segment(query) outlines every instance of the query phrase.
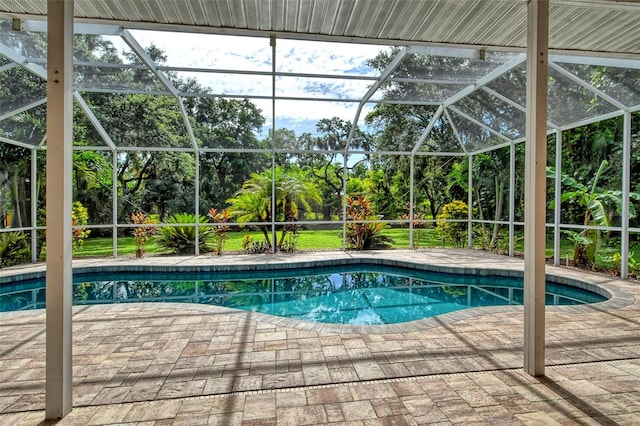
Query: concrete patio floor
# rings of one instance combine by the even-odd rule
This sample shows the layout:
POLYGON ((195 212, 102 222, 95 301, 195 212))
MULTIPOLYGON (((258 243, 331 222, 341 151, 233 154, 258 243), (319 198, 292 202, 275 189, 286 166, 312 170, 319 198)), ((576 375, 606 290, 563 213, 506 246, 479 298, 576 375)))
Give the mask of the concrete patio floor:
MULTIPOLYGON (((579 278, 602 286, 614 294, 614 299, 593 306, 547 307, 546 376, 535 378, 523 373, 523 307, 515 306, 471 309, 404 324, 381 326, 342 326, 309 323, 212 306, 169 303, 75 306, 73 328, 74 410, 57 424, 64 425, 144 424, 302 425, 309 424, 388 425, 437 424, 640 425, 640 284, 566 268, 548 267, 548 273, 579 278)), ((0 425, 44 425, 45 311, 0 313, 0 425)), ((305 253, 283 255, 81 260, 73 266, 161 264, 194 265, 223 262, 235 267, 257 262, 271 264, 358 256, 382 257, 437 265, 522 270, 523 260, 470 250, 403 250, 367 253, 305 253)), ((17 268, 20 273, 43 269, 41 264, 17 268)))

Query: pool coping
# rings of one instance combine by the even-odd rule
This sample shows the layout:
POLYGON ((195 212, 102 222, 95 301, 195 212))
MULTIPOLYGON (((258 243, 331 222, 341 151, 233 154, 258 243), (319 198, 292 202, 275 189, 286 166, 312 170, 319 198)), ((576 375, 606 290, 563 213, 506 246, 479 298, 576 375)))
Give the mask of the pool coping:
MULTIPOLYGON (((359 252, 323 252, 280 254, 170 257, 78 259, 73 262, 74 273, 99 272, 140 272, 149 271, 172 272, 205 272, 258 271, 360 264, 402 267, 434 272, 487 276, 522 277, 524 268, 522 259, 472 249, 423 249, 419 250, 394 250, 359 252)), ((183 309, 239 316, 279 326, 318 332, 344 334, 378 334, 403 333, 423 330, 487 314, 511 312, 515 315, 524 313, 524 306, 518 305, 469 308, 429 318, 395 324, 377 325, 348 325, 311 322, 216 306, 173 302, 153 302, 183 309)), ((636 299, 630 290, 632 283, 615 277, 592 273, 576 269, 546 265, 547 280, 593 291, 610 298, 606 301, 585 305, 546 306, 546 312, 581 313, 616 310, 634 304, 636 299)), ((0 284, 8 282, 45 277, 46 263, 19 266, 0 270, 0 284)), ((4 316, 17 316, 21 313, 31 310, 0 313, 4 316)))

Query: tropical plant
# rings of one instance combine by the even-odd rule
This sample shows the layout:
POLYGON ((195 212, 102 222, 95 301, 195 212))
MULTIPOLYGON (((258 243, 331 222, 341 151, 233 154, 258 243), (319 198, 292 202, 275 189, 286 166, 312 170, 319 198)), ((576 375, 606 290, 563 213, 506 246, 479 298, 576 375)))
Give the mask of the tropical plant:
MULTIPOLYGON (((231 204, 230 214, 236 217, 238 222, 268 222, 275 216, 276 220, 292 223, 283 227, 279 240, 275 242, 277 248, 281 249, 289 232, 297 232, 297 227, 292 224, 297 220, 300 210, 311 211, 310 202, 321 203, 321 198, 316 186, 305 174, 300 168, 294 167, 287 169, 277 166, 273 171, 268 169, 260 173, 253 173, 250 179, 245 182, 240 190, 236 192, 235 196, 227 201, 231 204), (275 215, 272 215, 272 191, 275 187, 275 215)), ((269 235, 269 226, 264 223, 257 226, 263 233, 266 245, 270 248, 272 244, 269 235)))
MULTIPOLYGON (((629 252, 628 257, 628 272, 632 274, 636 274, 640 266, 639 262, 635 258, 634 252, 629 252)), ((606 260, 611 261, 615 264, 617 273, 620 272, 622 257, 621 253, 614 253, 611 257, 606 260)))
POLYGON ((83 206, 81 202, 75 201, 72 206, 72 225, 73 227, 72 244, 73 251, 74 250, 83 245, 84 240, 88 237, 91 231, 85 227, 88 222, 88 212, 87 208, 83 206))
POLYGON ((567 236, 568 240, 574 244, 574 249, 573 266, 587 266, 589 265, 587 253, 587 249, 593 244, 593 240, 582 232, 577 232, 569 230, 563 230, 562 232, 567 236))
POLYGON ((442 206, 442 212, 437 217, 436 227, 438 232, 443 240, 449 240, 454 247, 463 247, 465 238, 467 234, 467 223, 459 221, 468 218, 468 208, 467 204, 459 200, 455 200, 442 206))
POLYGON ((15 231, 17 232, 8 232, 0 233, 0 268, 11 266, 27 262, 30 255, 30 250, 28 246, 26 235, 24 233, 15 231))
POLYGON ((142 212, 131 212, 131 221, 135 224, 141 226, 134 228, 132 233, 136 247, 135 254, 137 258, 143 257, 146 250, 146 245, 156 232, 156 228, 152 225, 157 224, 157 220, 149 216, 142 212))
POLYGON ((378 220, 379 216, 375 214, 372 208, 372 202, 363 195, 359 195, 354 197, 347 197, 346 218, 347 222, 346 227, 346 234, 348 247, 358 250, 387 246, 391 243, 391 239, 381 234, 386 224, 379 222, 368 222, 374 220, 378 220))
MULTIPOLYGON (((591 240, 591 243, 586 245, 576 238, 572 237, 575 244, 574 265, 592 265, 595 260, 595 254, 601 238, 601 232, 586 227, 593 225, 606 227, 610 226, 610 217, 614 211, 618 213, 622 212, 622 191, 605 189, 598 187, 599 182, 608 165, 607 161, 603 159, 595 175, 588 186, 579 182, 574 178, 565 174, 561 174, 561 183, 572 190, 561 193, 560 202, 574 201, 584 209, 583 224, 586 228, 580 232, 581 236, 591 240)), ((547 167, 547 178, 555 179, 555 168, 547 167)), ((636 216, 635 207, 630 202, 629 207, 630 218, 636 216)), ((631 191, 629 198, 640 201, 640 194, 631 191)), ((549 206, 552 210, 555 206, 555 202, 551 201, 549 206)))
MULTIPOLYGON (((195 229, 196 217, 194 214, 186 213, 178 213, 169 217, 167 222, 170 226, 160 227, 156 239, 156 245, 170 252, 178 254, 194 254, 196 241, 196 227, 195 229)), ((213 228, 206 226, 200 226, 198 231, 198 241, 199 251, 203 253, 212 251, 214 247, 214 235, 213 228)), ((204 216, 200 215, 197 220, 199 225, 204 225, 209 223, 208 219, 204 216)))
POLYGON ((213 226, 214 237, 216 245, 216 254, 221 256, 225 242, 228 238, 228 234, 229 226, 225 224, 227 223, 230 217, 227 211, 223 209, 222 211, 218 212, 215 208, 211 208, 208 213, 208 216, 217 224, 213 226))
MULTIPOLYGON (((416 233, 416 236, 414 240, 414 248, 419 248, 420 241, 421 237, 421 232, 424 226, 424 213, 414 211, 412 215, 413 227, 416 233)), ((409 221, 409 213, 404 213, 399 219, 409 221)), ((410 210, 408 203, 405 207, 406 210, 410 210)))

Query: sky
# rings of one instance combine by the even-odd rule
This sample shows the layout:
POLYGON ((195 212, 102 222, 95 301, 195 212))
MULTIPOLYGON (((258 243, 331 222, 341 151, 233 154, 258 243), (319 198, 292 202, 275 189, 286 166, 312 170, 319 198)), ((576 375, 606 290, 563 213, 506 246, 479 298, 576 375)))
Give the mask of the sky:
MULTIPOLYGON (((212 69, 235 70, 246 70, 272 72, 272 49, 267 38, 210 35, 134 30, 132 34, 144 48, 153 44, 165 51, 167 58, 166 65, 212 69)), ((378 77, 379 72, 366 66, 366 60, 374 58, 385 46, 278 39, 276 43, 276 69, 281 72, 378 77)), ((275 125, 277 129, 285 127, 294 130, 298 136, 304 131, 315 133, 315 125, 320 119, 336 117, 350 121, 354 120, 358 104, 347 102, 309 101, 277 101, 276 106, 276 118, 275 125)), ((357 80, 281 77, 276 80, 276 94, 284 96, 309 97, 313 99, 331 98, 346 99, 361 99, 373 82, 357 80)), ((197 73, 181 73, 186 77, 196 77, 200 83, 209 87, 212 93, 223 94, 236 94, 242 96, 257 95, 268 96, 272 95, 272 77, 267 76, 197 73)), ((262 134, 266 137, 272 126, 272 100, 252 99, 262 111, 266 119, 262 134)), ((368 104, 364 108, 360 116, 359 125, 372 106, 368 104)))

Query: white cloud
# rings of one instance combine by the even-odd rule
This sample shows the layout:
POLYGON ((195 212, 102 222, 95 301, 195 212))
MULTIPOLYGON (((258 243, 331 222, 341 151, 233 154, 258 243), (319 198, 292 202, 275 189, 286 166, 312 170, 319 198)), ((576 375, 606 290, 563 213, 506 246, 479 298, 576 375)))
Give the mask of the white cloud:
MULTIPOLYGON (((268 73, 272 71, 272 49, 266 36, 262 38, 142 31, 131 31, 143 47, 148 47, 152 43, 167 53, 167 65, 212 69, 258 71, 268 73)), ((374 58, 386 46, 362 45, 280 39, 276 41, 276 71, 290 73, 342 75, 376 77, 380 73, 364 65, 366 60, 374 58)), ((282 96, 306 97, 311 98, 360 99, 366 92, 372 81, 340 79, 314 78, 306 77, 279 77, 276 81, 276 95, 282 96)), ((354 119, 358 103, 316 101, 307 100, 303 101, 276 101, 276 127, 283 127, 280 123, 301 127, 325 118, 339 117, 350 122, 354 119)), ((240 75, 201 73, 182 73, 186 77, 196 77, 200 83, 207 86, 213 93, 244 96, 270 96, 272 92, 271 76, 240 75)), ((272 113, 271 100, 253 99, 255 103, 262 109, 270 128, 272 113)), ((370 108, 362 112, 361 119, 370 108)), ((314 127, 307 130, 313 132, 314 127)))

